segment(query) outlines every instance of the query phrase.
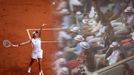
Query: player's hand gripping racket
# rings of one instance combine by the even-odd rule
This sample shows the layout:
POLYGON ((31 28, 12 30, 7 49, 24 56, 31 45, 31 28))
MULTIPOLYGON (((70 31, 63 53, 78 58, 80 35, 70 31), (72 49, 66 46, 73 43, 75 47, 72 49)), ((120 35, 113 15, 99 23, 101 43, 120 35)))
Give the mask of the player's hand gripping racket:
POLYGON ((3 40, 3 46, 6 48, 8 48, 12 46, 14 47, 18 47, 18 45, 15 45, 10 42, 12 41, 7 40, 3 40))

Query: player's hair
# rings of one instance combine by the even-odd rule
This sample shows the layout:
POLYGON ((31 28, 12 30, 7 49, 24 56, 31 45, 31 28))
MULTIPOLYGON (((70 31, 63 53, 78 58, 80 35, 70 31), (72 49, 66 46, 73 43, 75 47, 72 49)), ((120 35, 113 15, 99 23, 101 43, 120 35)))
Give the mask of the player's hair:
POLYGON ((39 32, 38 31, 34 31, 32 35, 32 38, 35 38, 35 34, 39 32))

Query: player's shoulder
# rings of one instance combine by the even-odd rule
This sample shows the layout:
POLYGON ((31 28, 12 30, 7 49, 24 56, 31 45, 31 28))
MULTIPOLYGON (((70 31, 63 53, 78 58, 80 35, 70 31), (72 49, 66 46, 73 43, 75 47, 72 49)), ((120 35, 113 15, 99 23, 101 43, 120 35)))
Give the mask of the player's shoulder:
POLYGON ((40 36, 38 39, 41 40, 40 36))
POLYGON ((30 41, 37 40, 41 40, 41 38, 39 37, 37 38, 31 38, 30 41))

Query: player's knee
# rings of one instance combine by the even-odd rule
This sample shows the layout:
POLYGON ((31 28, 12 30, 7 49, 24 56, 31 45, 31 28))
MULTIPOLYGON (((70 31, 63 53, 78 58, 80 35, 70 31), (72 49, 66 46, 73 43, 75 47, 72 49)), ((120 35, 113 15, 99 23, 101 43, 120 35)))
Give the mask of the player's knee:
POLYGON ((41 64, 41 60, 42 59, 38 58, 38 63, 41 64))

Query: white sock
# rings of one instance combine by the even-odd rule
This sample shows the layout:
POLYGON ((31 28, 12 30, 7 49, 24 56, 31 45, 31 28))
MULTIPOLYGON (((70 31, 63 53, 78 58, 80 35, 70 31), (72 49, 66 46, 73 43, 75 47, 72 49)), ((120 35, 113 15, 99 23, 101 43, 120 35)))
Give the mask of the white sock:
POLYGON ((43 71, 41 70, 39 73, 39 75, 44 75, 43 71))
POLYGON ((29 67, 27 72, 30 73, 31 73, 31 67, 29 67))

